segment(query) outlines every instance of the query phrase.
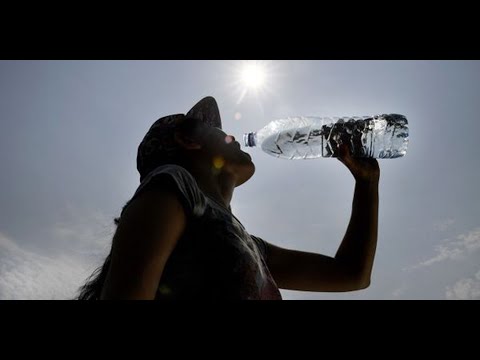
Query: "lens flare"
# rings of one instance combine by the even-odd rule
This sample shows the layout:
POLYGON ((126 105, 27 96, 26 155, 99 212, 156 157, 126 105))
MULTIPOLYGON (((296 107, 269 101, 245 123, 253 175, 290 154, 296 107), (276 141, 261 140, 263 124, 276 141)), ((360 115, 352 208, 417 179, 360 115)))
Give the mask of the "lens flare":
POLYGON ((218 170, 222 169, 225 163, 225 162, 224 158, 220 156, 215 156, 213 160, 213 164, 214 168, 218 170))

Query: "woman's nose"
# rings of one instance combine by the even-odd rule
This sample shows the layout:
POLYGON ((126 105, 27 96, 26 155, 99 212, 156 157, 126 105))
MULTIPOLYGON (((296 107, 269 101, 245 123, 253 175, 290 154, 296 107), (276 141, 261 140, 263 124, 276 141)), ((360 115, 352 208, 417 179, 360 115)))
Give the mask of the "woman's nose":
POLYGON ((227 135, 225 138, 225 142, 228 144, 235 142, 235 137, 232 135, 227 135))

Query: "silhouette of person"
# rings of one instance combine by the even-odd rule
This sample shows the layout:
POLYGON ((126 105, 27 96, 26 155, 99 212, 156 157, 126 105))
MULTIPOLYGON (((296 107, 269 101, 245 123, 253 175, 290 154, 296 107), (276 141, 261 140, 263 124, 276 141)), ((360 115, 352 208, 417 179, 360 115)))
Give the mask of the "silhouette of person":
POLYGON ((250 234, 232 212, 230 205, 234 189, 248 181, 254 175, 255 167, 250 156, 242 150, 235 138, 223 132, 219 109, 214 98, 208 97, 201 100, 187 113, 163 117, 154 123, 139 146, 137 158, 137 168, 140 174, 140 184, 133 196, 123 207, 113 239, 110 253, 101 267, 95 271, 80 290, 79 299, 149 299, 164 300, 187 299, 218 300, 281 300, 280 289, 325 292, 340 292, 364 289, 369 286, 377 239, 379 166, 375 159, 353 158, 347 145, 341 146, 339 159, 350 171, 356 180, 351 217, 346 233, 334 257, 282 248, 250 234))

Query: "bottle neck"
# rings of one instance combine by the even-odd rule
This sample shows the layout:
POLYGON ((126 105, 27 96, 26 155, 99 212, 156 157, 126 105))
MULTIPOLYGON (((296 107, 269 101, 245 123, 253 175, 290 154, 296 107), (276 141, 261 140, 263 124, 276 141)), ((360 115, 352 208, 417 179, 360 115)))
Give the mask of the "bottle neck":
POLYGON ((257 133, 255 132, 250 132, 252 133, 247 133, 243 135, 244 145, 247 147, 255 147, 257 144, 257 133))

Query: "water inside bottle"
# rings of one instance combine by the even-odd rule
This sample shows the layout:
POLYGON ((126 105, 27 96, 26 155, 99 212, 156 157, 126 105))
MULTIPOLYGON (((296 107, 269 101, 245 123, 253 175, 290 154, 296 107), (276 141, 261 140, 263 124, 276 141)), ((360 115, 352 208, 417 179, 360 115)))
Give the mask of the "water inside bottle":
POLYGON ((289 159, 311 159, 321 157, 338 157, 340 144, 349 143, 353 156, 358 157, 389 158, 397 158, 405 155, 408 147, 408 123, 406 118, 401 115, 391 114, 372 117, 356 118, 343 118, 331 124, 320 126, 315 124, 308 126, 281 131, 265 139, 261 145, 263 150, 272 156, 289 159))

